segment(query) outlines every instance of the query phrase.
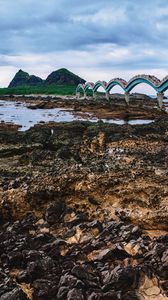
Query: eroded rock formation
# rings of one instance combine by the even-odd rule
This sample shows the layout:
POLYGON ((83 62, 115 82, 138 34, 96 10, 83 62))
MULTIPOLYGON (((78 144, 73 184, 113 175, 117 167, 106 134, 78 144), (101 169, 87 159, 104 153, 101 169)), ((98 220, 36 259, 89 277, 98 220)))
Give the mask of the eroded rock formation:
POLYGON ((0 299, 35 299, 39 300, 72 299, 104 300, 108 299, 137 300, 168 299, 168 233, 168 212, 167 208, 168 198, 168 129, 168 120, 166 116, 149 125, 133 126, 125 125, 121 126, 104 124, 100 122, 94 125, 88 122, 80 122, 65 124, 58 124, 38 125, 26 132, 21 132, 5 130, 5 125, 0 125, 0 222, 0 299))

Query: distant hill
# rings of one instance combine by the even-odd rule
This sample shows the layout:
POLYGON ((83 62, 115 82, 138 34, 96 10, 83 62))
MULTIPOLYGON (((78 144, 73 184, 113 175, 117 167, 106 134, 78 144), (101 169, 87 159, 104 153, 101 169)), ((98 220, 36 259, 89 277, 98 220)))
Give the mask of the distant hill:
POLYGON ((26 72, 22 71, 24 70, 19 70, 15 75, 13 79, 10 83, 8 87, 10 88, 24 86, 38 86, 42 84, 43 84, 43 80, 41 78, 34 75, 30 75, 26 72))
POLYGON ((39 77, 34 75, 30 75, 28 80, 27 83, 28 86, 35 86, 43 84, 44 81, 39 77))
POLYGON ((75 86, 79 84, 80 83, 85 83, 86 81, 68 70, 64 68, 62 68, 58 70, 53 72, 49 75, 45 81, 45 85, 49 85, 53 84, 58 85, 75 85, 75 86))
POLYGON ((42 80, 41 78, 34 75, 30 75, 22 70, 19 70, 15 75, 13 79, 10 83, 8 87, 11 88, 25 86, 38 86, 45 85, 43 86, 54 85, 70 85, 75 86, 79 84, 80 83, 85 83, 85 80, 76 75, 68 70, 64 68, 58 70, 53 72, 48 76, 46 80, 42 80))

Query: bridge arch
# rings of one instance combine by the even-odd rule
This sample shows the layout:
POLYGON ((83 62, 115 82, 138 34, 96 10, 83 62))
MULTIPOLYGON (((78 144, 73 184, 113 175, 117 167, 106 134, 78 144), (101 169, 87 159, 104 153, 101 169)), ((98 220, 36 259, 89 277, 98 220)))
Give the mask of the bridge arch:
POLYGON ((167 91, 168 89, 168 76, 164 77, 166 78, 162 78, 164 79, 162 80, 160 85, 158 89, 160 93, 161 92, 162 93, 167 91))
MULTIPOLYGON (((107 83, 106 92, 107 98, 111 99, 110 98, 110 92, 114 87, 119 86, 125 93, 125 87, 127 83, 124 79, 120 78, 115 78, 111 80, 110 80, 108 84, 107 83)), ((126 103, 127 103, 127 99, 125 98, 126 103)))
POLYGON ((94 87, 94 83, 92 82, 87 82, 85 85, 84 89, 85 93, 85 97, 87 97, 87 93, 90 89, 92 91, 92 95, 94 93, 93 89, 94 87))
POLYGON ((128 82, 128 83, 126 87, 125 86, 125 91, 127 92, 131 92, 135 86, 136 86, 143 83, 150 85, 156 92, 158 92, 158 88, 160 81, 160 80, 153 76, 147 75, 139 75, 134 77, 128 82))
POLYGON ((85 85, 81 84, 79 84, 76 89, 76 94, 77 98, 80 98, 82 92, 83 96, 85 96, 85 85))
POLYGON ((109 93, 112 89, 114 86, 119 85, 125 92, 125 87, 127 83, 124 79, 120 78, 115 78, 111 80, 110 80, 106 88, 106 91, 109 93))
POLYGON ((106 91, 107 82, 103 81, 97 81, 94 86, 94 90, 93 88, 94 92, 98 92, 97 91, 101 86, 103 89, 105 93, 106 91))
POLYGON ((94 97, 96 100, 96 93, 100 87, 101 89, 102 87, 102 93, 105 93, 107 101, 108 100, 109 100, 108 96, 106 91, 107 83, 106 81, 97 81, 94 86, 94 97))
POLYGON ((82 91, 82 94, 83 92, 85 98, 88 97, 86 93, 89 89, 93 91, 93 97, 97 96, 96 95, 97 90, 101 87, 102 87, 106 94, 106 97, 108 101, 110 99, 109 94, 112 89, 117 85, 121 87, 125 93, 125 100, 128 105, 129 103, 130 97, 130 93, 136 86, 141 84, 144 83, 150 86, 157 92, 158 105, 161 110, 163 106, 164 92, 168 90, 168 76, 167 76, 161 81, 156 77, 152 75, 146 75, 142 74, 144 75, 139 75, 135 76, 127 82, 124 79, 120 78, 115 78, 108 82, 108 83, 104 81, 100 81, 100 80, 95 83, 89 82, 84 85, 80 84, 77 86, 76 93, 77 97, 80 97, 82 91))

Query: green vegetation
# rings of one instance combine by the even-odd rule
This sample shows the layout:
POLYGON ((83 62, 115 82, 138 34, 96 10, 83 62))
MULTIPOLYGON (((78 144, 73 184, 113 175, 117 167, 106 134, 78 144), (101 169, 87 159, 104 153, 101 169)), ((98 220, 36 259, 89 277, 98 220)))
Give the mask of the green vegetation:
POLYGON ((40 94, 45 94, 52 95, 50 94, 57 95, 75 95, 76 90, 76 86, 66 85, 46 85, 48 86, 42 85, 44 86, 24 86, 12 88, 0 88, 0 95, 21 95, 40 94))
POLYGON ((22 70, 21 69, 17 72, 7 88, 0 88, 0 95, 29 95, 33 94, 38 95, 42 94, 51 95, 75 95, 76 91, 76 88, 79 83, 85 83, 85 80, 76 75, 68 70, 64 68, 52 72, 49 76, 48 76, 46 80, 42 80, 41 78, 34 75, 30 75, 22 70))

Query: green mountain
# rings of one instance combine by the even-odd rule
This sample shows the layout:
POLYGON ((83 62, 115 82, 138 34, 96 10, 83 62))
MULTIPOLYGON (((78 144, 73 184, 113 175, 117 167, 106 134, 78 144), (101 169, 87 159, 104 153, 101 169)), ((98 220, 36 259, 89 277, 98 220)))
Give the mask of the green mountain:
POLYGON ((86 81, 68 70, 64 68, 62 68, 58 70, 51 73, 47 78, 44 83, 46 84, 44 85, 73 85, 75 86, 79 84, 80 83, 84 84, 85 82, 86 81))
POLYGON ((35 86, 42 85, 43 84, 43 80, 39 77, 34 75, 30 75, 28 80, 27 83, 28 86, 35 86))
POLYGON ((45 81, 44 82, 41 78, 34 75, 30 75, 22 70, 19 70, 15 75, 8 87, 11 88, 27 86, 27 87, 36 86, 47 86, 51 85, 60 86, 62 85, 67 86, 76 86, 80 83, 85 83, 85 80, 76 75, 68 70, 64 68, 58 70, 53 72, 49 75, 45 81))
POLYGON ((43 80, 39 77, 33 75, 29 75, 28 73, 21 70, 19 70, 15 75, 11 82, 10 83, 8 87, 10 88, 24 86, 38 86, 42 84, 43 82, 43 80))

